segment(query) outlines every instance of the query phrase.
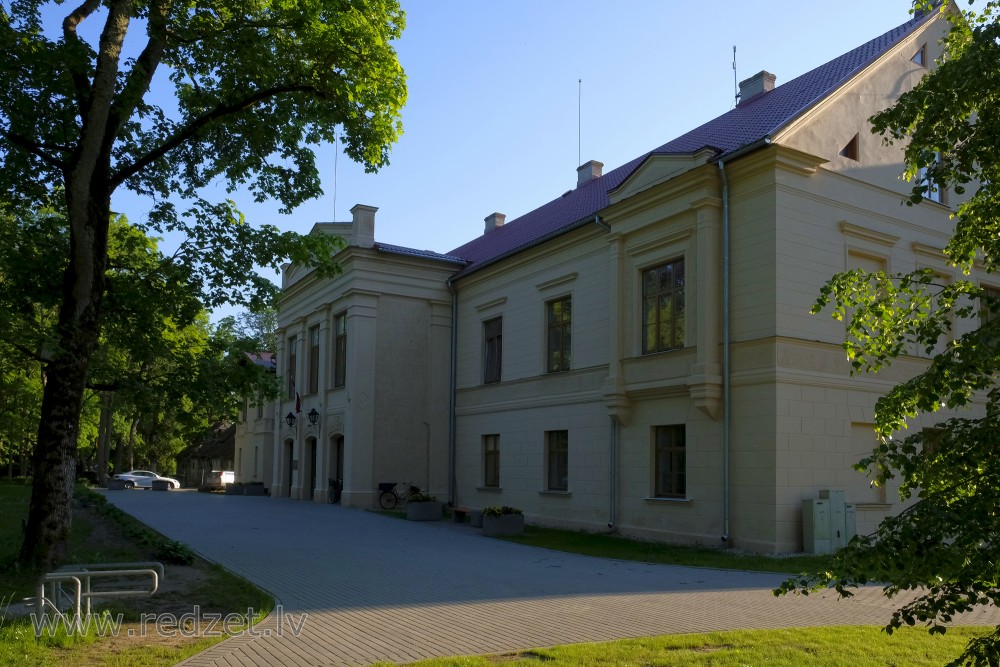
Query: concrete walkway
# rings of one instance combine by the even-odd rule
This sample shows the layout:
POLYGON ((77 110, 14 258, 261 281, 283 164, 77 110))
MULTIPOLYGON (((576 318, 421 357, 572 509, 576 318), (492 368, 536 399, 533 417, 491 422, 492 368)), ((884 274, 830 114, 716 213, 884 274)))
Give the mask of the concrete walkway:
MULTIPOLYGON (((837 600, 834 594, 774 598, 770 591, 784 578, 780 575, 644 564, 563 554, 482 537, 477 529, 446 523, 414 523, 332 505, 277 499, 180 492, 123 491, 106 493, 111 502, 161 532, 273 593, 282 609, 248 633, 229 639, 182 663, 189 666, 356 665, 379 661, 406 662, 437 656, 504 652, 550 645, 652 635, 736 629, 847 624, 884 624, 899 601, 885 601, 878 588, 862 590, 851 600, 837 600)), ((985 610, 966 615, 962 623, 1000 625, 1000 612, 985 610)))

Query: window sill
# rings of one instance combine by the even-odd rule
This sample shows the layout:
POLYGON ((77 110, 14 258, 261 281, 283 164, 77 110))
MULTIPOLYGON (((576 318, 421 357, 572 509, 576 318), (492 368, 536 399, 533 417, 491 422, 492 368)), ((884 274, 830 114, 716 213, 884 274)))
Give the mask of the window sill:
POLYGON ((490 492, 499 493, 503 491, 502 487, 480 486, 475 489, 481 492, 490 492))
POLYGON ((892 503, 855 503, 855 510, 876 511, 888 511, 892 509, 892 503))
POLYGON ((660 505, 658 504, 667 505, 690 506, 692 502, 690 499, 684 498, 651 497, 648 497, 643 500, 649 504, 660 505))
POLYGON ((564 498, 568 498, 572 497, 572 492, 568 491, 554 490, 541 490, 538 495, 549 497, 564 498))

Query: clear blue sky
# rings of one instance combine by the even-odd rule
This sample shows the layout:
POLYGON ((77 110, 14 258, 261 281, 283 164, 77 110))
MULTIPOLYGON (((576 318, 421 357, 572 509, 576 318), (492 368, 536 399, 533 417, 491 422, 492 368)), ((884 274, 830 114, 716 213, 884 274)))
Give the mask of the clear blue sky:
MULTIPOLYGON (((496 2, 464 0, 402 0, 408 25, 396 48, 408 78, 409 100, 403 111, 404 135, 392 151, 390 166, 371 176, 341 155, 334 180, 334 147, 326 147, 320 157, 325 195, 284 216, 275 205, 254 203, 245 193, 232 196, 253 224, 269 223, 305 234, 316 221, 347 221, 354 203, 377 206, 376 237, 378 241, 445 252, 482 233, 483 218, 495 210, 507 214, 508 222, 574 187, 578 163, 578 80, 582 79, 581 161, 598 160, 609 170, 730 109, 733 104, 732 48, 737 46, 737 76, 742 80, 764 69, 776 74, 778 85, 908 20, 909 0, 843 0, 839 2, 623 0, 515 0, 496 2)), ((149 205, 131 196, 119 195, 113 206, 133 220, 142 220, 149 205)))

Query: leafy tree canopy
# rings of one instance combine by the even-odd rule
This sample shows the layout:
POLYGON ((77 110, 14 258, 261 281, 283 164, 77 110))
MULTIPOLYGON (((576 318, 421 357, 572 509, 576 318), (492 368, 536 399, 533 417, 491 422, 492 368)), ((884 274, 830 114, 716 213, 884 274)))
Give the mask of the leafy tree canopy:
POLYGON ((215 0, 193 4, 166 0, 83 0, 72 4, 24 0, 0 4, 0 199, 16 216, 51 208, 61 215, 69 232, 58 292, 53 352, 48 361, 33 465, 33 491, 21 561, 49 566, 66 554, 72 469, 84 396, 109 299, 109 239, 113 197, 122 187, 154 202, 145 231, 178 232, 185 240, 172 258, 174 267, 209 308, 227 302, 261 307, 268 304, 277 288, 256 274, 256 266, 277 268, 286 260, 316 267, 321 274, 335 272, 336 241, 324 235, 302 237, 267 226, 250 226, 231 201, 210 201, 202 195, 210 184, 249 190, 258 200, 277 200, 286 212, 321 192, 315 149, 336 139, 348 155, 373 171, 387 164, 390 146, 401 136, 400 112, 406 98, 405 78, 391 43, 400 36, 406 20, 396 0, 215 0))
MULTIPOLYGON (((915 88, 903 94, 893 107, 872 117, 873 131, 882 134, 886 143, 905 143, 906 177, 915 183, 907 204, 924 205, 930 189, 947 188, 957 196, 954 233, 944 253, 968 278, 943 285, 929 269, 891 275, 851 271, 833 277, 824 288, 813 312, 831 307, 835 318, 848 320, 845 348, 855 372, 876 372, 916 347, 933 356, 926 369, 881 397, 875 411, 879 447, 857 465, 882 485, 892 478, 900 484, 900 498, 911 501, 902 512, 883 521, 875 534, 858 537, 836 555, 830 570, 787 581, 776 593, 832 585, 844 597, 857 585, 880 581, 888 597, 911 590, 916 596, 896 610, 887 630, 923 622, 934 632, 945 632, 945 623, 978 605, 1000 605, 1000 456, 1000 395, 996 383, 1000 366, 1000 294, 974 280, 973 271, 992 274, 1000 267, 1000 55, 999 2, 989 1, 974 10, 950 11, 951 28, 945 40, 945 56, 915 88), (927 429, 905 432, 917 419, 946 407, 958 415, 927 429)), ((1000 627, 993 634, 972 641, 955 664, 998 665, 1000 627)), ((924 11, 947 11, 927 6, 924 11)))

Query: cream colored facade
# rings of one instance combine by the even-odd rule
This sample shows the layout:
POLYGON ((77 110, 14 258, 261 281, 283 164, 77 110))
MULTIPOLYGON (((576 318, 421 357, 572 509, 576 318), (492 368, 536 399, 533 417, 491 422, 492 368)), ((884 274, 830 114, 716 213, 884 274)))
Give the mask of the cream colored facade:
POLYGON ((414 254, 374 243, 375 207, 356 205, 351 224, 318 223, 312 233, 327 233, 345 238, 346 246, 336 257, 343 273, 331 279, 319 279, 313 271, 285 267, 278 334, 277 369, 285 390, 282 400, 268 408, 277 427, 268 432, 273 462, 267 475, 271 496, 327 502, 329 479, 343 480, 342 504, 369 507, 375 502, 380 482, 407 482, 440 495, 447 495, 448 420, 451 324, 451 296, 445 281, 456 270, 455 260, 414 254), (343 357, 339 382, 337 354, 343 357))
MULTIPOLYGON (((289 276, 281 318, 281 340, 304 339, 311 326, 319 325, 329 350, 333 315, 348 313, 348 388, 302 396, 302 414, 315 407, 323 416, 317 444, 315 486, 303 483, 299 471, 312 465, 311 433, 302 421, 275 434, 273 494, 320 498, 332 469, 329 438, 344 435, 345 502, 371 505, 377 481, 410 480, 461 506, 511 505, 523 509, 529 521, 691 543, 728 544, 764 552, 802 549, 802 502, 825 489, 842 489, 857 512, 857 530, 868 534, 886 514, 902 509, 894 488, 878 489, 851 466, 873 447, 873 408, 877 397, 927 363, 917 351, 876 376, 852 377, 842 349, 843 323, 809 312, 825 281, 837 272, 856 267, 894 272, 929 266, 945 278, 957 278, 940 253, 950 235, 954 198, 904 207, 901 147, 883 145, 866 120, 920 80, 925 64, 935 59, 945 21, 932 17, 918 24, 849 79, 767 135, 722 156, 709 145, 691 152, 652 152, 608 193, 607 205, 565 230, 464 269, 444 261, 378 254, 355 240, 343 254, 344 275, 329 283, 289 276), (683 268, 678 346, 663 352, 643 353, 643 271, 667 265, 683 268), (570 300, 570 368, 549 372, 550 304, 570 300), (670 493, 663 493, 656 443, 659 432, 672 455, 670 493), (490 366, 499 326, 502 331, 499 378, 490 366), (453 462, 449 460, 449 418, 453 419, 453 462), (454 389, 447 372, 454 354, 454 389), (669 447, 679 436, 682 452, 669 447)), ((600 163, 581 166, 580 188, 600 176, 600 163)), ((503 223, 491 215, 483 244, 503 223)))

